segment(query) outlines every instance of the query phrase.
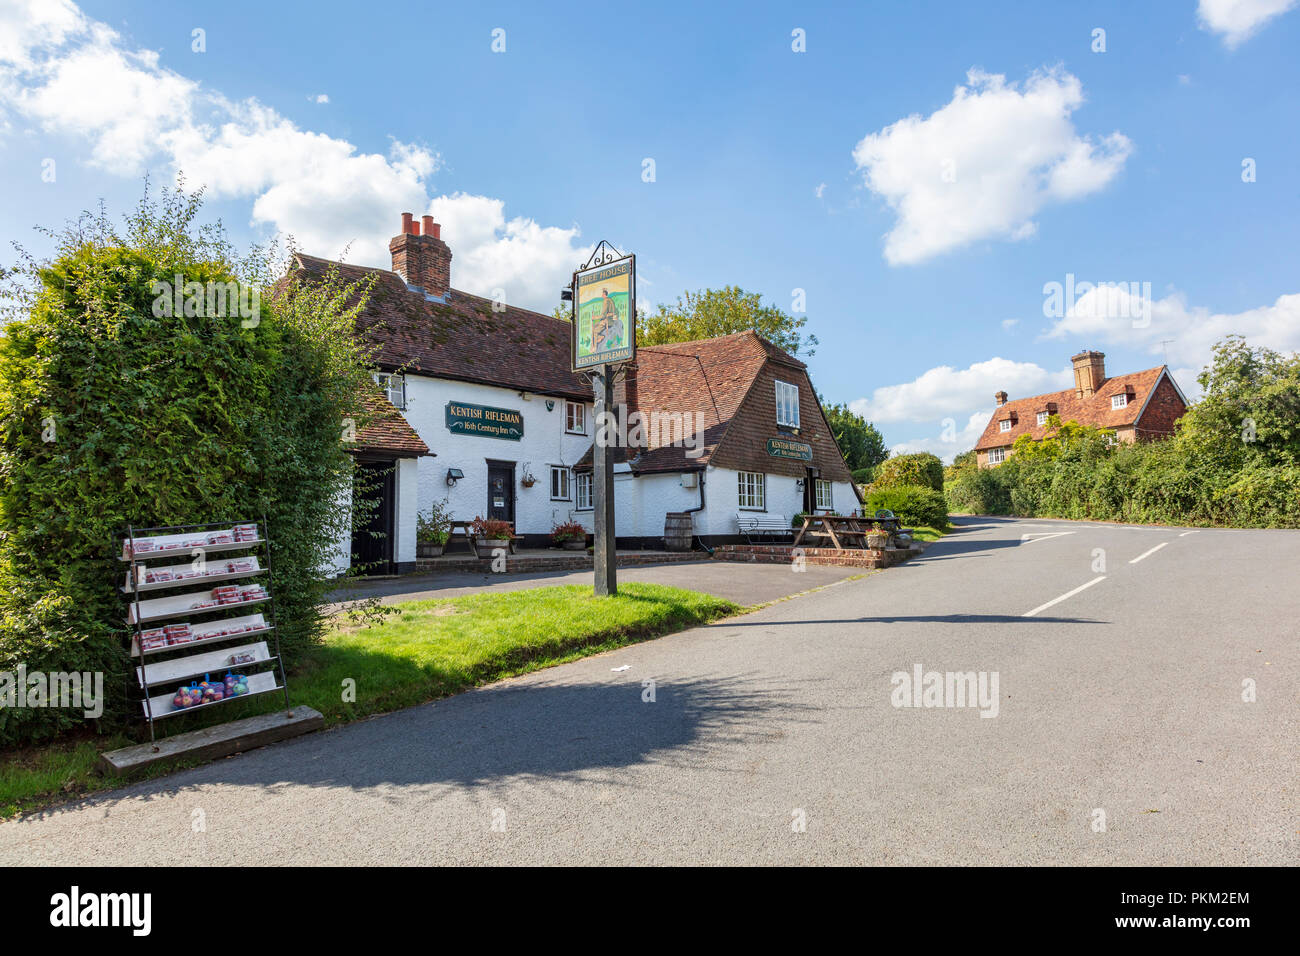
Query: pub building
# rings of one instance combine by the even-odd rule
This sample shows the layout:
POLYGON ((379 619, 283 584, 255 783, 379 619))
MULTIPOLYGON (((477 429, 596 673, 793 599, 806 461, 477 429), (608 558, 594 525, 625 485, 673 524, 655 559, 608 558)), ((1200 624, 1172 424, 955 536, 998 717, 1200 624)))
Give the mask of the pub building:
MULTIPOLYGON (((319 281, 333 265, 345 282, 374 276, 371 294, 357 321, 358 333, 375 347, 377 392, 364 398, 378 417, 349 445, 378 502, 363 533, 336 543, 334 567, 341 574, 355 559, 379 572, 415 570, 417 514, 445 498, 455 520, 489 517, 512 522, 521 547, 547 547, 553 526, 573 520, 593 530, 592 448, 599 423, 593 420, 593 386, 571 368, 569 322, 454 289, 450 286, 452 254, 431 215, 418 222, 408 212, 390 246, 392 270, 337 263, 298 252, 292 265, 295 281, 319 281)), ((688 514, 694 536, 705 546, 742 541, 739 520, 752 513, 789 522, 798 511, 854 513, 862 504, 821 409, 804 363, 748 330, 712 339, 639 348, 615 384, 616 422, 611 430, 636 445, 613 452, 617 547, 663 549, 667 516, 688 514)))

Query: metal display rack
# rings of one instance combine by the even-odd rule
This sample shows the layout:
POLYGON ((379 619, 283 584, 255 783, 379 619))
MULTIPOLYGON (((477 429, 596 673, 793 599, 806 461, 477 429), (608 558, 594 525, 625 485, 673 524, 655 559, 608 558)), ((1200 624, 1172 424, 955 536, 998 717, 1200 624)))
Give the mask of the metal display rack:
POLYGON ((135 679, 144 696, 140 703, 153 740, 156 744, 155 722, 178 714, 209 710, 227 702, 282 690, 287 712, 290 706, 272 591, 271 546, 264 515, 261 520, 140 528, 131 525, 121 537, 120 561, 127 567, 122 592, 129 597, 126 620, 129 627, 135 679), (247 675, 248 692, 186 707, 176 707, 172 700, 178 681, 236 670, 247 675), (264 575, 263 596, 222 602, 212 589, 235 582, 252 583, 264 575), (187 637, 175 643, 146 641, 145 634, 184 617, 187 637), (252 539, 236 540, 236 528, 255 529, 252 539), (237 664, 230 661, 237 654, 248 655, 252 660, 237 664), (166 685, 170 692, 156 696, 150 691, 166 685), (233 611, 241 612, 237 617, 209 617, 233 611), (253 668, 272 663, 272 669, 254 672, 253 668), (265 564, 253 553, 261 549, 265 564), (184 563, 155 564, 170 559, 184 563), (208 555, 221 556, 209 565, 208 555), (177 591, 202 585, 201 590, 177 591), (242 646, 225 646, 242 640, 242 646))

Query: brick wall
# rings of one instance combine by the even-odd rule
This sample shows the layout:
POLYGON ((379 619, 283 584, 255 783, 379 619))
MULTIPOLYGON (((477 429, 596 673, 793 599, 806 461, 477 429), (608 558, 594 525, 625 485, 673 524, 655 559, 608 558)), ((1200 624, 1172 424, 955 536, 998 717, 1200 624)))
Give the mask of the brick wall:
POLYGON ((1174 424, 1186 411, 1186 406, 1168 377, 1164 376, 1160 381, 1136 425, 1137 437, 1144 439, 1149 439, 1173 436, 1174 424))

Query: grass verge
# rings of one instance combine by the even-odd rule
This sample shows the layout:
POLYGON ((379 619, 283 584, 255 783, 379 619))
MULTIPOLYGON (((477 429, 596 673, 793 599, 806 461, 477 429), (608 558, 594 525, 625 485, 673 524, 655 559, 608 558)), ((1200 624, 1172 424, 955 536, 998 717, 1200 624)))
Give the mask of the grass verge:
MULTIPOLYGON (((587 586, 550 587, 399 604, 381 623, 363 627, 341 616, 321 645, 311 649, 289 675, 292 702, 320 710, 329 726, 426 702, 484 684, 709 622, 742 610, 735 603, 706 594, 655 584, 631 583, 622 585, 616 598, 596 599, 587 586), (345 700, 346 680, 355 681, 355 700, 345 700)), ((98 753, 135 742, 124 735, 101 736, 85 735, 0 755, 0 819, 122 784, 123 778, 103 778, 94 771, 98 753)), ((237 715, 227 710, 222 719, 278 709, 274 700, 260 699, 228 705, 241 708, 237 715)), ((132 780, 162 775, 190 763, 149 769, 132 780)))

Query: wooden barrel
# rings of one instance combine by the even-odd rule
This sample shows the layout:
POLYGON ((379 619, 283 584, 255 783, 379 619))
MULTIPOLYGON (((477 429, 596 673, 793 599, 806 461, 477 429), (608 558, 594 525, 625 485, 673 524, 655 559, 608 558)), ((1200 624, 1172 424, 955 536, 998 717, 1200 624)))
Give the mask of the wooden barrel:
POLYGON ((685 512, 666 513, 664 536, 665 547, 667 551, 683 552, 691 550, 691 541, 693 534, 692 514, 685 512))

